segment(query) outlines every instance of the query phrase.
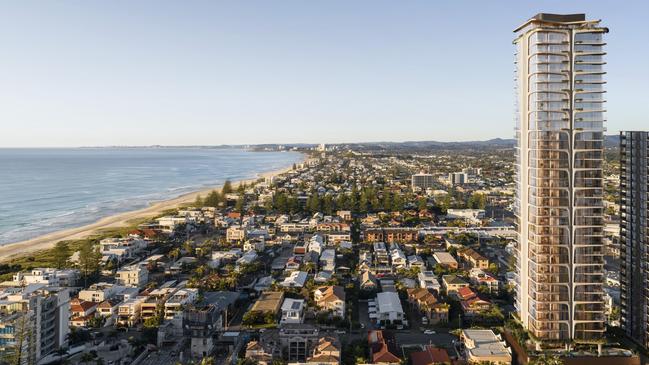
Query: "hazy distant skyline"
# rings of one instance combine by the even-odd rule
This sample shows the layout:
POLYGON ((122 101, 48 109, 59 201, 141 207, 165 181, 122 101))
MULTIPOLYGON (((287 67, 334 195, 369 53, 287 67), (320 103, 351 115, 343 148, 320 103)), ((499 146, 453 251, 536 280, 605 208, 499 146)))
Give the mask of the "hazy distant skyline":
POLYGON ((602 25, 611 28, 607 38, 607 134, 615 134, 619 129, 640 130, 649 128, 645 105, 647 99, 649 26, 644 19, 649 10, 647 1, 521 1, 499 2, 469 1, 446 2, 426 1, 286 1, 200 1, 178 2, 157 1, 119 2, 25 1, 0 3, 0 131, 0 147, 143 145, 201 145, 283 143, 325 143, 424 140, 455 141, 513 137, 513 29, 538 12, 586 14, 587 19, 602 19, 602 25))

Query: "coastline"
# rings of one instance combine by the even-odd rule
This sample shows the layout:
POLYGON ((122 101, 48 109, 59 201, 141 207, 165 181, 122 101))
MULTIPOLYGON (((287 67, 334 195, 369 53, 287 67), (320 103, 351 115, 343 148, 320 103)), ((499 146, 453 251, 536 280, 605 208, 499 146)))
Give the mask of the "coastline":
MULTIPOLYGON (((121 213, 102 218, 93 223, 81 226, 48 233, 31 239, 10 243, 0 246, 0 263, 32 253, 53 248, 57 242, 67 240, 74 240, 87 238, 94 235, 101 234, 102 230, 113 228, 121 228, 128 227, 134 220, 145 219, 150 219, 161 214, 166 210, 175 209, 185 204, 194 202, 199 195, 204 197, 212 191, 221 189, 222 185, 184 194, 175 198, 156 202, 145 208, 121 213)), ((292 165, 281 169, 260 173, 252 178, 235 181, 231 181, 234 188, 243 183, 248 184, 254 182, 259 179, 282 174, 292 170, 292 165)), ((304 162, 308 157, 303 154, 303 158, 296 163, 304 162)))

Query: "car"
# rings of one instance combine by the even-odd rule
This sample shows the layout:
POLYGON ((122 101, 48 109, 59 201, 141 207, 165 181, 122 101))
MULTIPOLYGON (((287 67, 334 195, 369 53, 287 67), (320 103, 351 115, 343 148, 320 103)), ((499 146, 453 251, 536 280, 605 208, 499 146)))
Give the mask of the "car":
POLYGON ((260 334, 261 333, 265 332, 266 329, 264 328, 262 328, 258 330, 260 334))
POLYGON ((335 333, 338 334, 344 334, 347 332, 343 330, 336 330, 335 333))
POLYGON ((437 333, 433 330, 426 330, 425 329, 424 334, 428 335, 432 335, 437 333))

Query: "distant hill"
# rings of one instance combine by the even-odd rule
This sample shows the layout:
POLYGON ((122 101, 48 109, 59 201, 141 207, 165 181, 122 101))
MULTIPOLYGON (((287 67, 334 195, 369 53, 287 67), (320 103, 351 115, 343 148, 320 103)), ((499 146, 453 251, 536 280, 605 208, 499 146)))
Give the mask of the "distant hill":
MULTIPOLYGON (((349 148, 357 150, 373 151, 380 150, 386 151, 390 150, 409 151, 440 150, 484 149, 502 149, 513 148, 516 143, 515 139, 496 138, 482 141, 459 141, 455 142, 431 141, 415 141, 393 142, 388 141, 378 142, 366 142, 327 144, 327 146, 337 146, 338 148, 345 149, 349 148)), ((258 150, 270 150, 275 149, 279 146, 286 148, 314 148, 317 144, 303 144, 296 143, 292 144, 263 144, 251 146, 245 146, 258 150)), ((605 135, 605 147, 612 148, 619 146, 619 135, 605 135)))
POLYGON ((619 147, 619 145, 620 141, 618 133, 614 135, 606 135, 605 138, 605 147, 608 148, 615 148, 619 147))

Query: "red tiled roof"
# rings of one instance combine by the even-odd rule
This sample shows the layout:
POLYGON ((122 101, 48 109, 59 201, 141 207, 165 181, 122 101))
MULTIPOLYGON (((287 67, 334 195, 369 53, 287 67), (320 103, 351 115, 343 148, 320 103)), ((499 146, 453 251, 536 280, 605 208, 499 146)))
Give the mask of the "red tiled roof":
POLYGON ((476 294, 471 288, 467 287, 462 287, 457 290, 457 294, 460 299, 465 300, 472 298, 476 296, 476 294))
POLYGON ((380 330, 376 330, 368 332, 368 341, 371 349, 372 359, 374 363, 400 363, 400 358, 393 353, 396 347, 396 343, 394 339, 391 335, 380 330))
POLYGON ((436 348, 429 345, 425 347, 425 351, 411 353, 411 360, 413 365, 420 365, 443 364, 451 364, 450 359, 448 354, 446 350, 442 348, 436 348))

